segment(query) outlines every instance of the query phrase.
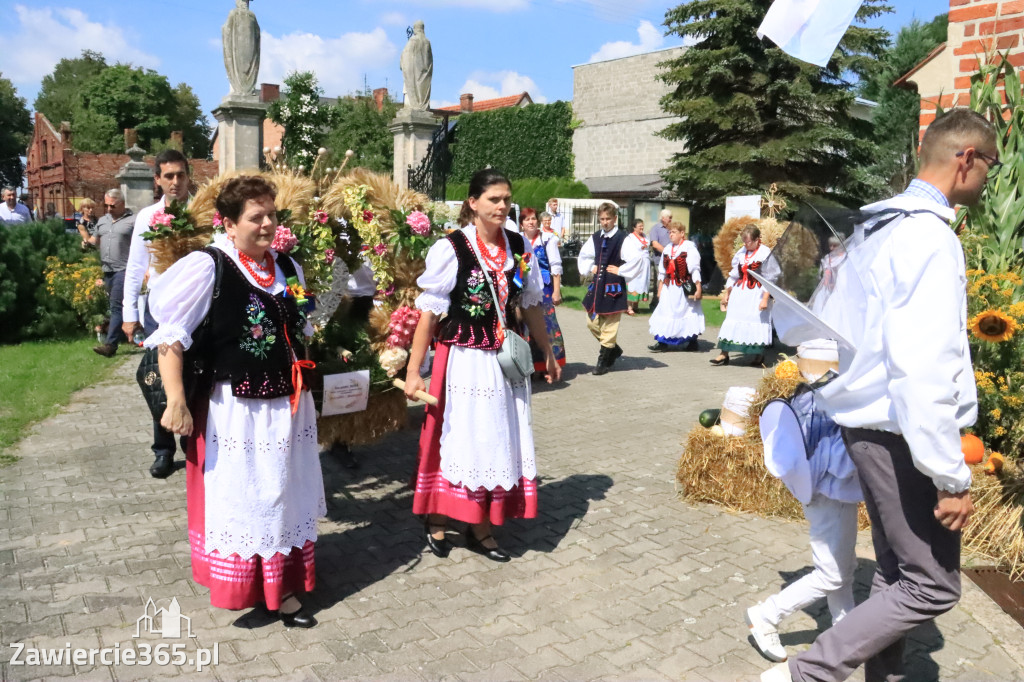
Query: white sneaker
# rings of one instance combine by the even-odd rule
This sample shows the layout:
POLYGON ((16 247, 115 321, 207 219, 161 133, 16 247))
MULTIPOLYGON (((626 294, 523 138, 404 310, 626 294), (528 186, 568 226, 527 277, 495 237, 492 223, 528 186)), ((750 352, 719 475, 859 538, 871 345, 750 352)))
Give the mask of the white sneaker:
POLYGON ((781 642, 776 628, 763 619, 757 606, 746 609, 745 620, 749 627, 757 648, 770 660, 779 662, 786 661, 788 657, 786 651, 781 642))
POLYGON ((761 673, 760 682, 792 682, 792 677, 787 663, 781 663, 761 673))

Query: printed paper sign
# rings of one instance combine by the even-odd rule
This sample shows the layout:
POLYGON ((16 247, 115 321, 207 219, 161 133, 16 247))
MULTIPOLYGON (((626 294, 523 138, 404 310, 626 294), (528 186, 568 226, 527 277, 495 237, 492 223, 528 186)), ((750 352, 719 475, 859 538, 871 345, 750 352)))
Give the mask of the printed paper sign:
POLYGON ((327 375, 323 377, 324 390, 321 416, 327 416, 345 414, 362 411, 367 408, 370 384, 370 376, 369 369, 355 372, 327 375))
POLYGON ((761 195, 749 195, 747 196, 731 196, 726 198, 725 217, 726 222, 733 218, 746 217, 760 218, 761 212, 760 205, 761 195))

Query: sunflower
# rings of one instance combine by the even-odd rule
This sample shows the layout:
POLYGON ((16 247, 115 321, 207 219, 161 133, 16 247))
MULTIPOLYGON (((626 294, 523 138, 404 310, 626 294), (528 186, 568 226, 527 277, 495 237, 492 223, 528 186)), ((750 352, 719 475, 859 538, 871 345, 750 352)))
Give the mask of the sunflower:
POLYGON ((1003 342, 1012 338, 1018 326, 1015 320, 1001 311, 989 309, 980 313, 974 317, 970 324, 971 329, 975 336, 982 340, 992 342, 1003 342))

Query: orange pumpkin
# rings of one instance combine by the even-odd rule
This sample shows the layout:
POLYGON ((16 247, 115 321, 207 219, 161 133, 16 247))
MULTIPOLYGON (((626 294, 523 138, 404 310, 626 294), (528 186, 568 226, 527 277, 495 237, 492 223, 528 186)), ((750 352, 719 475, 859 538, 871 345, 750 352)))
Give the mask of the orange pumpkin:
POLYGON ((961 446, 966 464, 980 464, 984 459, 985 448, 981 439, 972 434, 964 434, 961 439, 961 446))
POLYGON ((1003 469, 1004 463, 1004 458, 1002 454, 997 452, 992 452, 989 456, 988 460, 985 466, 986 473, 991 474, 997 474, 1003 469))

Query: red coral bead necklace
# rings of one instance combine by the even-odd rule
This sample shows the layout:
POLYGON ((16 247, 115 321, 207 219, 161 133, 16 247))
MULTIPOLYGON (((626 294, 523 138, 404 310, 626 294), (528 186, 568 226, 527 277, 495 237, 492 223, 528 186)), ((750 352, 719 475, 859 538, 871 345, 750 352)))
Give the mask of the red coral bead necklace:
POLYGON ((269 251, 265 255, 265 265, 258 262, 239 250, 239 259, 245 269, 252 277, 256 283, 262 287, 266 288, 272 285, 275 281, 276 273, 273 260, 269 251))

